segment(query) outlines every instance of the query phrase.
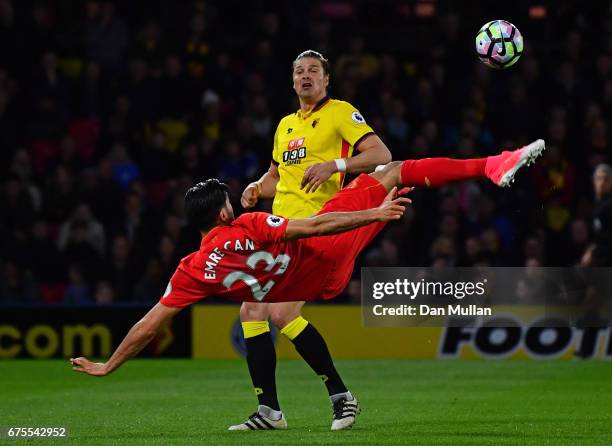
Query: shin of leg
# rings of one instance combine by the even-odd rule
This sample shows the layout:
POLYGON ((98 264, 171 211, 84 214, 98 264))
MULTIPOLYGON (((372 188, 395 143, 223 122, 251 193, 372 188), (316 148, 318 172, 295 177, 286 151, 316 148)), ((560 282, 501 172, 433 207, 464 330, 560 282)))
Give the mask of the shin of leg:
MULTIPOLYGON (((276 355, 272 338, 268 330, 253 336, 248 336, 245 332, 245 344, 247 352, 246 358, 251 379, 257 397, 260 405, 264 405, 276 410, 280 410, 277 395, 275 379, 276 355)), ((242 324, 259 324, 263 322, 247 321, 242 324)))
POLYGON ((241 307, 240 314, 247 353, 246 357, 250 376, 260 405, 264 405, 276 410, 280 410, 277 396, 275 378, 276 356, 275 349, 268 325, 268 304, 244 302, 241 307))
POLYGON ((278 303, 269 303, 269 312, 271 321, 277 328, 281 329, 300 316, 302 308, 305 302, 278 302, 278 303))
POLYGON ((386 164, 384 168, 375 172, 369 175, 375 178, 383 184, 388 191, 396 186, 400 187, 402 185, 401 178, 401 173, 402 161, 393 161, 387 164, 386 164))
POLYGON ((307 363, 324 382, 330 395, 348 391, 336 369, 325 341, 315 327, 300 316, 302 308, 305 302, 283 302, 270 304, 270 316, 272 321, 294 344, 298 352, 307 363))
POLYGON ((487 158, 465 159, 435 158, 426 158, 415 160, 407 160, 401 163, 399 182, 403 185, 407 186, 440 187, 458 181, 480 178, 485 175, 485 169, 487 162, 487 158))
MULTIPOLYGON (((295 323, 297 324, 306 322, 302 327, 300 333, 296 334, 296 330, 291 330, 285 333, 291 340, 295 346, 297 351, 318 376, 321 378, 328 391, 329 395, 335 395, 343 392, 347 392, 347 389, 334 365, 333 361, 326 343, 323 337, 311 323, 307 323, 304 319, 298 318, 295 323)), ((282 331, 288 330, 293 323, 292 323, 282 331)))

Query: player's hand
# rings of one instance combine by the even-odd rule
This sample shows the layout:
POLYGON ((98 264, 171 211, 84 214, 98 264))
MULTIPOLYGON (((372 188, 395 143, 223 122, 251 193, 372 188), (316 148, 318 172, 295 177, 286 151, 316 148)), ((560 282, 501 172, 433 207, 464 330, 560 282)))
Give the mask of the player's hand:
POLYGON ((320 185, 329 179, 331 175, 338 171, 334 161, 328 161, 330 162, 320 163, 309 166, 306 170, 302 179, 300 189, 306 188, 305 192, 307 193, 316 191, 320 185))
MULTIPOLYGON (((394 187, 387 195, 383 201, 391 201, 410 192, 415 189, 413 188, 415 187, 402 187, 404 188, 398 190, 398 188, 394 187)), ((411 200, 408 201, 411 202, 411 200)))
POLYGON ((253 182, 248 185, 243 192, 240 200, 243 207, 247 209, 251 208, 255 206, 258 200, 259 196, 261 192, 261 186, 257 183, 253 182))
POLYGON ((90 361, 84 357, 77 358, 71 358, 70 361, 73 367, 73 371, 85 373, 94 376, 104 376, 108 374, 105 363, 95 363, 90 361))
POLYGON ((398 191, 397 187, 390 190, 380 206, 376 208, 378 221, 385 222, 395 220, 399 220, 404 214, 406 205, 413 202, 408 198, 400 196, 409 192, 413 189, 411 188, 404 188, 398 191))

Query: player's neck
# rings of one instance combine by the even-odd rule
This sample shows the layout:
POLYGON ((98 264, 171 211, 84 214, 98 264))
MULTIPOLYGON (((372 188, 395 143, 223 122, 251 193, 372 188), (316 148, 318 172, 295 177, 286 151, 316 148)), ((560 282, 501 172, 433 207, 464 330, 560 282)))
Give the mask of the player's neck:
POLYGON ((203 239, 207 236, 213 231, 217 229, 222 227, 229 226, 232 222, 228 222, 218 221, 217 224, 209 229, 205 230, 200 230, 201 238, 203 239))
POLYGON ((326 98, 327 98, 327 94, 323 94, 322 96, 315 98, 304 98, 300 97, 299 99, 301 112, 304 114, 310 113, 313 110, 326 98))

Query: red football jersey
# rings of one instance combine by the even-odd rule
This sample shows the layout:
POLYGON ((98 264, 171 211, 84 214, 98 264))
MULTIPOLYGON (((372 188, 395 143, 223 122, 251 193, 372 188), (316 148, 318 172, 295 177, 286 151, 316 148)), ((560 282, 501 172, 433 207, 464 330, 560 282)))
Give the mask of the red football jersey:
POLYGON ((200 249, 181 260, 160 302, 166 306, 182 308, 207 297, 215 296, 237 301, 268 302, 313 300, 322 297, 322 292, 331 269, 325 266, 334 261, 330 257, 330 237, 317 237, 286 242, 284 239, 288 220, 261 211, 242 214, 228 226, 216 226, 202 240, 200 249))
MULTIPOLYGON (((270 214, 258 212, 243 214, 228 226, 219 226, 210 231, 201 243, 200 250, 182 259, 160 302, 166 306, 182 308, 209 296, 216 296, 238 301, 265 302, 302 301, 333 298, 343 291, 350 279, 356 257, 380 231, 386 224, 378 222, 338 234, 301 239, 289 242, 284 241, 288 220, 270 214)), ((387 193, 385 187, 377 180, 369 175, 361 174, 345 188, 339 192, 326 203, 320 213, 337 212, 350 212, 379 206, 387 193)))

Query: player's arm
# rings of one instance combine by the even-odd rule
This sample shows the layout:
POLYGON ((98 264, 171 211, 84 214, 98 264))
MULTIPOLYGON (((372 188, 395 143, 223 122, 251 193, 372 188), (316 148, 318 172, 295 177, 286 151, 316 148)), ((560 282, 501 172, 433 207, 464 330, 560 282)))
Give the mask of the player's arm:
POLYGON ((118 368, 129 359, 137 355, 156 335, 161 326, 167 321, 176 315, 181 309, 179 308, 172 308, 158 303, 139 321, 133 326, 107 362, 103 363, 95 363, 84 357, 72 358, 70 360, 73 366, 73 370, 95 376, 106 376, 118 368))
POLYGON ((306 187, 306 192, 312 191, 313 192, 332 175, 340 170, 338 164, 339 163, 342 171, 355 174, 366 172, 373 172, 376 166, 389 163, 392 159, 391 152, 380 138, 375 133, 369 133, 356 143, 355 149, 360 153, 350 158, 346 158, 338 161, 332 160, 326 162, 313 165, 306 170, 302 179, 301 188, 306 187))
POLYGON ((242 206, 247 209, 254 207, 259 198, 273 198, 276 193, 276 186, 280 179, 278 168, 275 162, 271 162, 270 166, 267 172, 264 173, 260 179, 255 182, 249 184, 242 193, 241 202, 242 206))
POLYGON ((352 173, 368 173, 374 171, 377 166, 386 164, 392 161, 392 156, 390 151, 382 140, 374 133, 367 134, 356 144, 355 148, 360 154, 346 159, 347 172, 352 173))
MULTIPOLYGON (((393 188, 385 198, 381 205, 376 208, 351 212, 333 212, 322 214, 306 219, 292 219, 288 221, 285 236, 286 241, 309 237, 317 236, 330 235, 344 232, 376 222, 387 222, 400 219, 404 213, 406 204, 411 203, 410 199, 403 197, 397 197, 397 188, 393 188)), ((406 189, 400 192, 407 191, 406 189)))

